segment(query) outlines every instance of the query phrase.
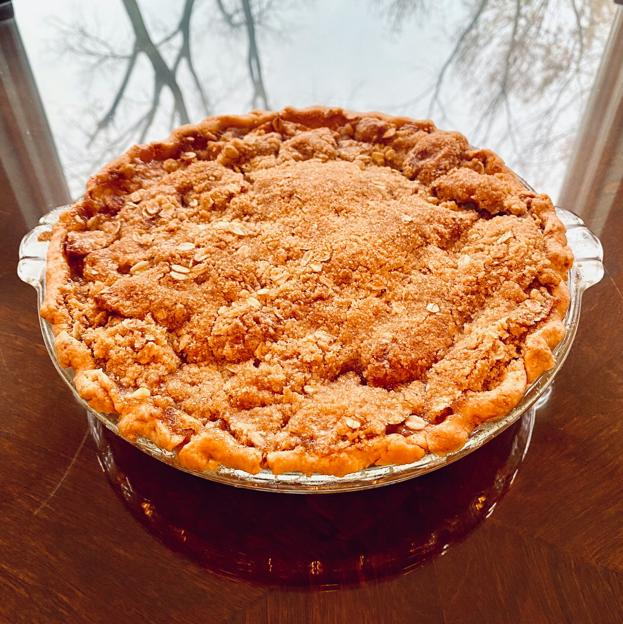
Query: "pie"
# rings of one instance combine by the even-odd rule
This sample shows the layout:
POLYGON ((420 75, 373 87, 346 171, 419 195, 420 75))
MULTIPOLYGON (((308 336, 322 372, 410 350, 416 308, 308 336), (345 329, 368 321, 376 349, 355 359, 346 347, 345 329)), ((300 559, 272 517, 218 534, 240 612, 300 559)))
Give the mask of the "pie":
POLYGON ((75 389, 94 409, 116 417, 120 433, 131 440, 141 436, 176 454, 180 466, 200 472, 223 465, 254 473, 262 470, 343 475, 374 465, 411 463, 428 454, 445 454, 462 446, 479 423, 504 416, 519 402, 532 381, 555 364, 552 350, 564 335, 563 321, 568 305, 567 275, 573 258, 549 197, 531 191, 491 150, 473 148, 461 134, 438 130, 432 122, 321 107, 214 117, 177 129, 167 141, 135 146, 89 180, 84 197, 65 211, 53 230, 48 252, 45 301, 40 314, 52 324, 59 363, 74 370, 75 389))

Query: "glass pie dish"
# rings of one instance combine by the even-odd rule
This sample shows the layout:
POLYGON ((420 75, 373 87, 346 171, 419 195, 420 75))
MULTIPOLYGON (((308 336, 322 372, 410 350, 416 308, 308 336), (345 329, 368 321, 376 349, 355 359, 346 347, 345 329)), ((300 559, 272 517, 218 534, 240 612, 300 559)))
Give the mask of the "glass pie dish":
MULTIPOLYGON (((276 475, 267 469, 255 474, 224 466, 202 472, 189 471, 178 463, 175 453, 162 449, 149 440, 142 438, 130 441, 136 447, 157 459, 175 467, 203 478, 238 487, 259 490, 295 493, 333 493, 373 488, 416 477, 443 467, 474 451, 498 435, 525 414, 536 410, 540 402, 544 401, 548 390, 570 351, 579 323, 582 296, 585 290, 600 281, 603 276, 603 253, 601 243, 577 215, 565 210, 557 209, 557 213, 567 230, 567 238, 574 255, 574 262, 569 275, 570 306, 564 321, 567 334, 554 351, 556 365, 531 384, 519 404, 503 418, 485 422, 476 429, 462 448, 443 456, 429 454, 410 464, 374 466, 340 477, 318 474, 288 473, 276 475)), ((40 240, 41 235, 50 231, 58 216, 67 207, 60 207, 45 215, 37 226, 24 237, 20 245, 18 272, 20 279, 34 287, 37 292, 38 310, 44 301, 47 243, 40 240)), ((92 417, 96 418, 115 434, 120 436, 114 416, 95 411, 77 393, 73 380, 73 370, 62 368, 56 356, 53 333, 49 324, 39 316, 44 343, 57 370, 72 391, 76 399, 92 417)))

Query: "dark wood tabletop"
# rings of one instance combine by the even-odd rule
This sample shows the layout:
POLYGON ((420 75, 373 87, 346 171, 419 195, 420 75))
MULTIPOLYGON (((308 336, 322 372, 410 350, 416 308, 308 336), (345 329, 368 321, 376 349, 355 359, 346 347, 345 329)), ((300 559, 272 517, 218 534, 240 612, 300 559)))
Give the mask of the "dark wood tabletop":
POLYGON ((19 240, 43 213, 70 198, 51 131, 13 19, 0 22, 0 64, 0 406, 0 621, 10 623, 200 622, 221 623, 313 622, 610 623, 623 622, 623 115, 622 34, 620 23, 603 55, 599 73, 578 131, 558 203, 580 214, 604 243, 606 272, 602 281, 586 292, 576 341, 546 403, 476 452, 449 467, 410 481, 374 490, 337 495, 284 495, 241 490, 188 476, 149 457, 87 418, 54 368, 42 342, 34 290, 16 277, 19 240))

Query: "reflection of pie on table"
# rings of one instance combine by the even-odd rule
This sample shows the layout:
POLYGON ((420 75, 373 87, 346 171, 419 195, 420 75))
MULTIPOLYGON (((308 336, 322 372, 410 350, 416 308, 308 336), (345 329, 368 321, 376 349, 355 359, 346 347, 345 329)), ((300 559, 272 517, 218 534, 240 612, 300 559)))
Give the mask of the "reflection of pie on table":
POLYGON ((130 439, 140 435, 177 452, 180 464, 199 471, 223 464, 255 473, 263 468, 342 475, 371 465, 413 462, 427 453, 444 453, 462 446, 477 423, 505 415, 518 403, 530 382, 553 365, 552 348, 561 340, 568 297, 565 281, 572 257, 549 197, 529 191, 493 152, 471 149, 463 135, 437 130, 431 122, 318 108, 213 118, 176 130, 168 141, 133 148, 90 180, 85 197, 65 212, 54 229, 48 255, 47 294, 41 314, 53 324, 60 364, 74 369, 76 390, 97 410, 117 415, 120 432, 130 439))

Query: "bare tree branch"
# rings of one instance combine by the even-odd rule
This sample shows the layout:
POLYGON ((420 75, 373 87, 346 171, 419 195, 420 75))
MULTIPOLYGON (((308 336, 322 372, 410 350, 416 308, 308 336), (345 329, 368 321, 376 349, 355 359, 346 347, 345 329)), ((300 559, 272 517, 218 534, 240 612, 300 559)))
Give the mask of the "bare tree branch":
MULTIPOLYGON (((166 86, 173 95, 174 111, 182 123, 189 123, 189 116, 184 97, 177 81, 176 74, 181 60, 185 58, 207 113, 208 101, 193 65, 190 48, 190 24, 194 0, 186 0, 182 16, 176 29, 161 41, 161 44, 170 40, 182 32, 182 45, 172 72, 149 34, 136 0, 122 0, 134 32, 135 40, 132 52, 128 57, 116 54, 116 58, 128 58, 123 78, 109 109, 98 122, 88 141, 89 147, 99 134, 113 122, 117 110, 124 96, 139 56, 145 53, 154 70, 154 86, 150 106, 146 113, 135 123, 130 126, 132 132, 140 130, 139 142, 143 141, 154 120, 160 102, 162 89, 166 86)), ((100 55, 105 56, 113 53, 110 45, 102 39, 82 31, 82 36, 89 37, 104 47, 104 53, 83 47, 83 53, 90 55, 100 55)))
POLYGON ((115 114, 124 94, 136 64, 136 62, 138 55, 138 49, 135 44, 132 54, 128 60, 125 72, 121 84, 109 109, 101 120, 97 124, 96 128, 90 136, 87 145, 89 148, 99 132, 111 124, 114 119, 115 114))
POLYGON ((575 0, 570 0, 574 14, 578 36, 579 48, 578 63, 580 62, 584 54, 584 31, 583 27, 580 13, 575 0))
MULTIPOLYGON (((162 89, 164 85, 156 74, 154 81, 154 88, 151 106, 144 117, 144 124, 137 142, 142 143, 145 141, 147 133, 153 122, 159 105, 162 89)), ((173 111, 177 111, 180 115, 180 110, 178 107, 174 107, 173 111)))
POLYGON ((451 65, 455 60, 460 52, 467 37, 477 24, 488 3, 488 0, 481 0, 479 6, 468 24, 459 37, 451 53, 443 64, 438 76, 428 110, 428 116, 432 116, 436 104, 439 105, 439 97, 447 71, 451 65))
POLYGON ((71 26, 60 21, 57 21, 58 28, 66 34, 64 45, 66 50, 80 55, 92 57, 97 59, 116 60, 124 60, 129 58, 130 54, 124 53, 120 53, 112 47, 108 41, 92 33, 87 32, 83 26, 71 26))
POLYGON ((236 21, 236 17, 240 14, 239 10, 232 11, 231 13, 227 10, 222 0, 216 0, 216 2, 220 12, 228 25, 235 30, 239 28, 244 25, 244 20, 240 19, 236 21))
POLYGON ((254 92, 252 102, 255 108, 260 102, 265 109, 270 109, 263 80, 260 56, 256 38, 254 19, 250 4, 250 0, 242 0, 242 5, 244 13, 248 40, 248 55, 247 59, 249 72, 253 85, 254 92))
POLYGON ((204 90, 195 68, 192 58, 190 43, 190 25, 194 2, 196 0, 186 0, 182 16, 177 31, 182 33, 182 43, 174 65, 173 73, 176 74, 182 59, 185 60, 194 83, 200 97, 205 115, 209 112, 210 107, 207 95, 204 90))
POLYGON ((247 37, 247 67, 253 90, 251 102, 253 107, 261 106, 266 109, 270 109, 262 73, 262 67, 256 33, 256 26, 269 11, 272 6, 272 0, 267 1, 265 5, 259 4, 254 11, 250 0, 239 0, 240 8, 228 10, 223 0, 216 0, 217 6, 226 23, 232 30, 237 31, 244 27, 247 37))
POLYGON ((515 9, 510 40, 508 46, 503 63, 503 74, 496 94, 481 116, 476 126, 476 133, 478 133, 480 128, 485 121, 488 120, 486 129, 482 138, 483 142, 487 139, 498 109, 500 105, 506 103, 507 119, 507 126, 510 119, 510 108, 508 104, 508 83, 511 72, 513 57, 517 43, 517 35, 521 13, 521 0, 515 0, 515 9))
POLYGON ((376 0, 376 4, 385 10, 391 29, 396 32, 400 31, 406 19, 419 13, 425 13, 429 9, 427 0, 376 0))
POLYGON ((132 24, 136 36, 137 46, 141 52, 145 53, 149 59, 153 67, 158 81, 167 86, 171 92, 182 123, 189 123, 189 117, 184 98, 177 82, 175 76, 164 60, 158 49, 153 42, 148 32, 136 0, 123 0, 124 6, 132 24))

